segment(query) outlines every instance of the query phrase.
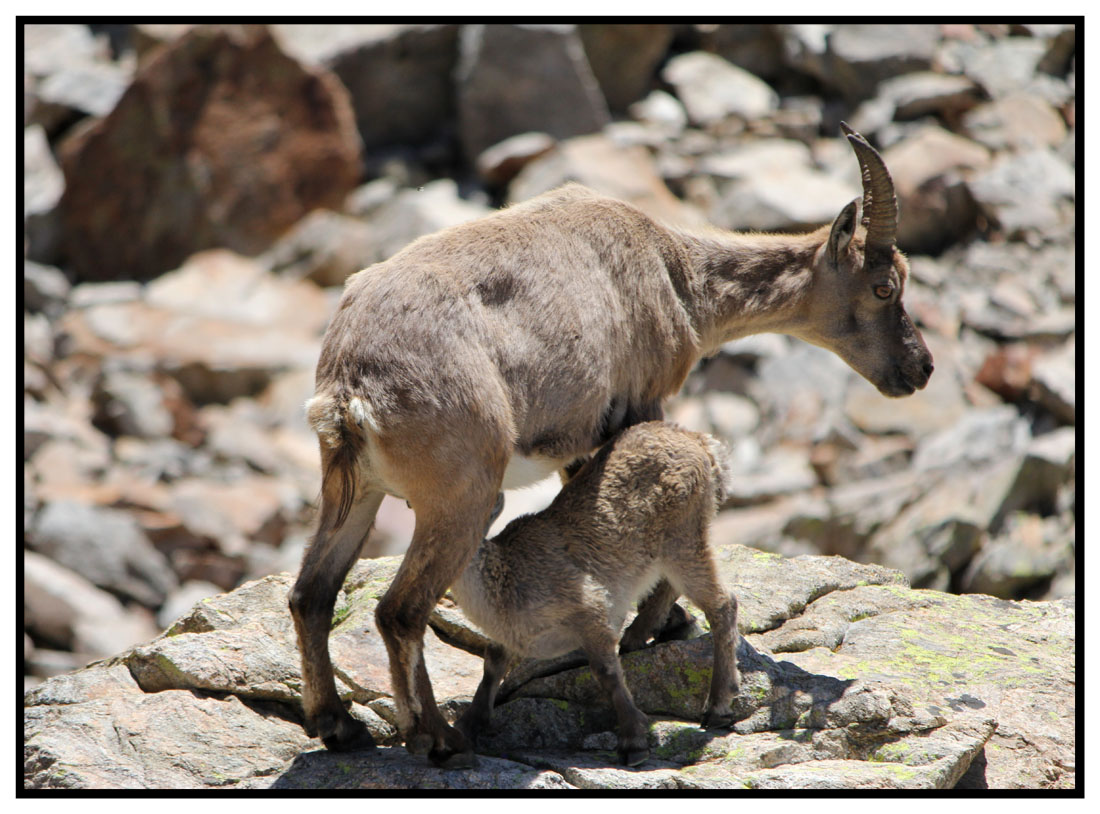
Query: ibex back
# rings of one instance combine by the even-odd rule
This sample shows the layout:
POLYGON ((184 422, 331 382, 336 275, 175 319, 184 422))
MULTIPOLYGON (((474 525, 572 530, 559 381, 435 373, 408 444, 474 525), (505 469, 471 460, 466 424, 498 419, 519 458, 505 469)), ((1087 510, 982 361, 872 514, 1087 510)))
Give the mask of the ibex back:
POLYGON ((369 747, 370 735, 338 700, 327 644, 334 599, 363 542, 385 493, 406 499, 417 516, 413 539, 393 583, 376 608, 377 625, 387 647, 399 727, 408 748, 443 766, 467 765, 473 758, 468 740, 442 720, 422 657, 422 638, 431 610, 475 552, 500 489, 530 483, 581 458, 625 427, 661 416, 661 400, 677 391, 695 362, 730 339, 759 332, 782 332, 831 349, 887 396, 905 396, 927 384, 932 358, 901 303, 909 267, 894 245, 897 211, 892 183, 880 156, 859 135, 848 133, 863 173, 864 195, 846 206, 831 225, 803 235, 734 234, 717 230, 688 231, 659 224, 634 207, 573 184, 481 219, 419 239, 388 260, 351 276, 325 337, 307 417, 319 436, 323 471, 319 522, 289 600, 302 652, 304 709, 308 724, 331 750, 369 747))

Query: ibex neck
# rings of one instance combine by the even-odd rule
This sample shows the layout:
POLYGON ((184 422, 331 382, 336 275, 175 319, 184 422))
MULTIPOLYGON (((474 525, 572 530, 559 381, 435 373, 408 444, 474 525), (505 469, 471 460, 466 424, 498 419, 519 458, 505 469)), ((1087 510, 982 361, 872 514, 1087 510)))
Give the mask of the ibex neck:
POLYGON ((796 333, 803 318, 811 284, 815 255, 827 236, 827 227, 816 232, 802 235, 737 233, 714 230, 680 234, 689 255, 698 300, 695 304, 695 323, 704 351, 710 353, 724 342, 747 335, 766 332, 796 333))

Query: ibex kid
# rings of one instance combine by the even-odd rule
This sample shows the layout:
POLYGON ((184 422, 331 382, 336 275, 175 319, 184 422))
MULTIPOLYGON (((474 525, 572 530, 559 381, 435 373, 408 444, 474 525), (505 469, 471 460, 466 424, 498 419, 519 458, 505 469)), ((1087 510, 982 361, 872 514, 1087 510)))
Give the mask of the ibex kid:
POLYGON ((366 727, 350 715, 337 696, 327 642, 335 598, 386 493, 407 500, 417 516, 412 541, 392 584, 377 606, 376 622, 387 647, 399 727, 408 748, 444 766, 467 766, 473 755, 467 739, 443 720, 422 658, 422 639, 431 610, 474 555, 500 490, 531 483, 584 457, 624 428, 661 416, 661 401, 678 390, 695 362, 728 340, 759 332, 783 332, 832 350, 887 396, 904 396, 924 387, 932 371, 932 357, 901 303, 909 266, 894 245, 897 209, 892 183, 881 157, 861 136, 847 132, 863 174, 862 220, 857 199, 845 206, 832 224, 810 234, 768 235, 674 228, 656 222, 634 207, 572 184, 492 215, 420 238, 388 260, 351 276, 324 339, 307 417, 319 437, 323 478, 318 527, 289 598, 302 656, 304 712, 309 726, 331 750, 371 747, 366 727))
MULTIPOLYGON (((624 620, 634 603, 660 583, 659 597, 651 595, 639 610, 650 617, 630 629, 635 632, 656 626, 681 592, 703 610, 711 627, 714 650, 712 680, 703 718, 704 727, 717 727, 732 724, 731 702, 740 687, 737 665, 737 599, 722 586, 708 541, 708 524, 727 491, 725 456, 715 439, 661 422, 646 422, 624 430, 589 459, 544 511, 512 520, 496 537, 484 541, 451 591, 466 615, 494 641, 485 654, 484 676, 470 707, 456 725, 472 742, 489 720, 495 696, 512 657, 552 658, 581 647, 602 690, 610 698, 618 718, 618 753, 623 764, 634 766, 648 759, 647 718, 634 704, 616 652, 624 620)), ((641 645, 643 641, 624 641, 624 650, 641 645)))

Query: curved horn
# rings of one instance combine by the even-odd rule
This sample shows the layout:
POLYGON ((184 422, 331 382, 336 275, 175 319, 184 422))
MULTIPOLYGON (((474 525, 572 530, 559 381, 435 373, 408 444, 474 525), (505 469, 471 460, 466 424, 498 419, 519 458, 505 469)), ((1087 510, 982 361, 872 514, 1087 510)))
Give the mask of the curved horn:
MULTIPOLYGON (((865 228, 869 226, 870 222, 870 215, 872 198, 871 193, 871 177, 869 168, 863 156, 856 150, 856 156, 860 167, 862 180, 863 193, 863 197, 861 209, 861 223, 865 228)), ((840 127, 846 136, 860 136, 846 122, 840 121, 840 127)))
POLYGON ((844 125, 845 133, 860 163, 864 181, 865 205, 870 197, 870 213, 867 217, 867 231, 866 244, 868 253, 879 254, 891 254, 896 237, 898 208, 893 181, 880 154, 862 136, 844 125))

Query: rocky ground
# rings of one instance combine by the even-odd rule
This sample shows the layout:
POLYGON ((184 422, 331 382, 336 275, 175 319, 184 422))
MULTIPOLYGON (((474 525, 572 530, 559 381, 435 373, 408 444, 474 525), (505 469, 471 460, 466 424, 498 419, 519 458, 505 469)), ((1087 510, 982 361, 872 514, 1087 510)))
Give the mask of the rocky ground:
MULTIPOLYGON (((340 692, 381 745, 375 752, 331 753, 301 728, 300 670, 293 628, 284 606, 291 575, 271 576, 199 603, 158 638, 71 674, 49 679, 24 697, 24 778, 31 788, 233 788, 384 789, 407 788, 818 789, 1073 788, 1075 780, 1075 612, 1072 598, 1038 603, 910 589, 902 573, 837 557, 803 556, 791 559, 736 545, 717 550, 722 578, 740 598, 742 690, 733 707, 740 720, 731 731, 703 730, 698 723, 709 683, 711 635, 654 645, 623 657, 626 677, 638 706, 651 716, 651 759, 635 770, 616 765, 613 713, 584 662, 522 663, 503 685, 489 734, 479 744, 479 766, 469 771, 438 770, 397 744, 384 649, 374 626, 373 610, 401 561, 396 557, 360 560, 337 601, 331 640, 340 692)), ((449 717, 461 714, 480 678, 482 639, 447 601, 433 618, 424 648, 437 695, 449 717)))
MULTIPOLYGON (((829 352, 769 334, 731 343, 700 365, 668 408, 669 417, 732 442, 738 488, 715 522, 714 539, 787 555, 832 554, 901 570, 914 588, 934 589, 941 605, 989 601, 956 593, 1053 602, 1056 609, 1075 593, 1076 444, 1075 31, 1073 25, 363 25, 224 28, 115 24, 24 26, 24 686, 150 640, 200 600, 264 575, 293 571, 306 539, 319 483, 317 452, 302 415, 324 327, 347 275, 390 255, 414 238, 576 179, 669 221, 763 230, 802 230, 827 222, 860 191, 858 167, 837 126, 845 119, 881 150, 896 182, 901 211, 899 241, 913 266, 905 300, 936 359, 929 388, 905 400, 886 400, 829 352)), ((400 554, 410 537, 412 516, 401 502, 386 500, 368 554, 400 554)), ((501 523, 550 499, 552 483, 510 495, 501 523)), ((580 782, 543 764, 528 764, 533 782, 580 782)))

